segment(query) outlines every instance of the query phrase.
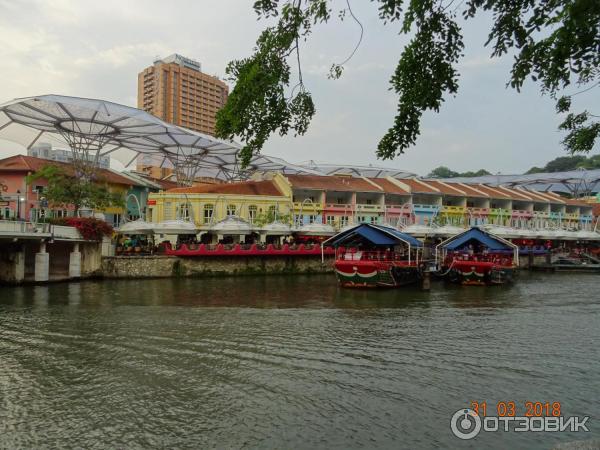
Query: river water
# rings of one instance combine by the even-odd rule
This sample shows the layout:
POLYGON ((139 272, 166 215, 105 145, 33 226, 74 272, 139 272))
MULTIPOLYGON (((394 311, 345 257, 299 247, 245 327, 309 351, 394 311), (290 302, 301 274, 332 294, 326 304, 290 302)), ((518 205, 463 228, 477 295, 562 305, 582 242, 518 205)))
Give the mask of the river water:
POLYGON ((600 277, 590 274, 525 274, 512 287, 450 287, 435 283, 429 293, 414 289, 363 291, 339 289, 333 276, 104 281, 0 289, 0 448, 340 448, 514 448, 547 449, 566 441, 600 438, 600 277), (474 440, 459 440, 450 431, 450 417, 474 400, 487 402, 489 415, 494 415, 497 401, 515 401, 518 415, 525 412, 525 401, 560 402, 563 415, 591 416, 588 433, 481 432, 474 440))

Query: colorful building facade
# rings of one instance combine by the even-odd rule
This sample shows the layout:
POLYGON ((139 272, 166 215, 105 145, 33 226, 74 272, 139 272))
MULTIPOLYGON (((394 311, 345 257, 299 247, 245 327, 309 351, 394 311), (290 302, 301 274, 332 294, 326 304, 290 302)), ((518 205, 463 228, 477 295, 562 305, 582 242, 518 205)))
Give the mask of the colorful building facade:
POLYGON ((493 187, 487 185, 443 182, 438 180, 350 177, 352 176, 286 175, 277 173, 263 175, 255 181, 174 189, 149 196, 151 222, 192 217, 197 226, 207 226, 230 215, 236 215, 251 223, 256 223, 256 217, 275 210, 279 219, 283 219, 296 228, 313 223, 328 224, 338 230, 346 226, 361 223, 373 223, 405 226, 414 224, 464 227, 488 224, 521 228, 558 228, 578 230, 591 230, 593 220, 592 205, 586 202, 564 198, 555 193, 532 191, 519 188, 493 187))
MULTIPOLYGON (((67 173, 73 170, 71 164, 22 155, 17 155, 0 160, 0 216, 4 219, 36 221, 43 217, 56 217, 71 216, 75 213, 72 205, 60 206, 54 206, 45 202, 44 190, 47 185, 47 180, 39 179, 27 184, 27 177, 47 165, 54 165, 64 168, 67 173)), ((98 176, 111 192, 120 194, 125 199, 127 193, 136 183, 131 179, 107 169, 98 169, 98 176)), ((126 210, 121 207, 112 207, 99 211, 94 211, 104 215, 106 221, 115 226, 119 225, 126 210)))

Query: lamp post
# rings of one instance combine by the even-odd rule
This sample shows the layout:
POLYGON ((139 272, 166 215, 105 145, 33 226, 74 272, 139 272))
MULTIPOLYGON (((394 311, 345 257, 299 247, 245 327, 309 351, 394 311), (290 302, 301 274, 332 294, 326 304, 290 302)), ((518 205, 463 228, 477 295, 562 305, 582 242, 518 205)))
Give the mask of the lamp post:
POLYGON ((25 198, 21 196, 21 194, 20 190, 18 190, 16 191, 17 195, 16 201, 17 205, 17 220, 21 220, 21 203, 25 201, 25 198))

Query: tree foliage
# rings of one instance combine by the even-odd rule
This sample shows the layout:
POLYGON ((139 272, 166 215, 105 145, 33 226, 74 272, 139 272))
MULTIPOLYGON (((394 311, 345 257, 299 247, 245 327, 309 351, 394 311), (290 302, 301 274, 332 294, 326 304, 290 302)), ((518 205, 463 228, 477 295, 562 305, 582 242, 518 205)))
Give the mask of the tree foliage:
POLYGON ((96 210, 104 209, 113 206, 124 206, 124 200, 121 194, 111 192, 101 179, 96 179, 92 182, 89 177, 82 177, 72 176, 59 166, 49 164, 44 166, 39 170, 27 177, 27 183, 30 184, 34 181, 40 179, 47 180, 47 185, 44 190, 43 194, 46 198, 51 206, 56 207, 64 207, 73 206, 77 213, 83 206, 96 210))
POLYGON ((582 155, 571 156, 559 157, 549 162, 543 167, 533 167, 526 172, 526 174, 553 172, 559 172, 580 169, 600 169, 600 155, 596 155, 591 157, 587 157, 582 155))
MULTIPOLYGON (((427 111, 438 112, 446 97, 457 94, 459 88, 457 65, 463 53, 464 47, 460 21, 468 20, 483 12, 492 13, 493 23, 485 44, 491 47, 491 57, 515 56, 508 85, 519 91, 528 78, 539 84, 542 92, 557 98, 557 112, 566 115, 560 129, 568 132, 562 143, 572 152, 590 151, 600 135, 600 124, 590 112, 571 113, 572 95, 561 95, 564 89, 572 85, 585 88, 579 93, 600 86, 600 0, 471 0, 454 4, 454 0, 372 0, 381 20, 386 23, 399 22, 401 33, 411 36, 390 79, 391 88, 398 96, 397 111, 390 127, 378 144, 377 157, 384 159, 394 158, 413 145, 419 135, 422 114, 427 111)), ((270 135, 276 132, 283 136, 291 131, 300 135, 305 133, 315 112, 315 106, 302 78, 300 51, 300 43, 309 38, 315 26, 330 21, 334 15, 334 0, 256 0, 253 6, 259 17, 275 19, 275 25, 267 27, 259 36, 252 56, 228 63, 226 73, 235 86, 225 106, 217 115, 217 134, 224 138, 240 137, 246 143, 240 154, 245 165, 254 153, 259 152, 270 135), (292 76, 291 61, 298 65, 298 75, 292 76)), ((340 19, 350 16, 360 24, 347 0, 346 6, 336 12, 340 19)), ((341 77, 343 64, 333 64, 329 78, 341 77)))
POLYGON ((444 166, 439 166, 431 171, 426 177, 433 178, 445 178, 468 177, 473 177, 478 176, 491 175, 491 173, 484 169, 481 169, 477 171, 470 171, 459 173, 461 172, 456 172, 444 166))

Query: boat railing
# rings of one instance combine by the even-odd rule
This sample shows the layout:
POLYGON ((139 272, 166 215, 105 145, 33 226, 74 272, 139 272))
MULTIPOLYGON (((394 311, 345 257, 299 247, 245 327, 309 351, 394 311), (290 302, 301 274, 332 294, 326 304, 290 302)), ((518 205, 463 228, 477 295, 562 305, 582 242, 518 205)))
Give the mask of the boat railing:
POLYGON ((175 256, 274 256, 311 255, 333 255, 336 251, 331 247, 326 247, 322 251, 320 245, 310 244, 285 244, 281 245, 277 244, 266 244, 262 243, 244 244, 182 244, 174 248, 168 243, 163 243, 160 247, 160 253, 164 255, 175 256))
POLYGON ((513 260, 511 256, 512 255, 496 253, 484 254, 476 254, 472 255, 461 253, 451 253, 446 256, 445 261, 445 266, 449 266, 451 264, 455 261, 478 263, 492 263, 503 266, 508 266, 513 264, 513 260))
POLYGON ((372 251, 350 250, 339 249, 337 259, 345 261, 403 261, 407 260, 406 254, 392 251, 372 251))

